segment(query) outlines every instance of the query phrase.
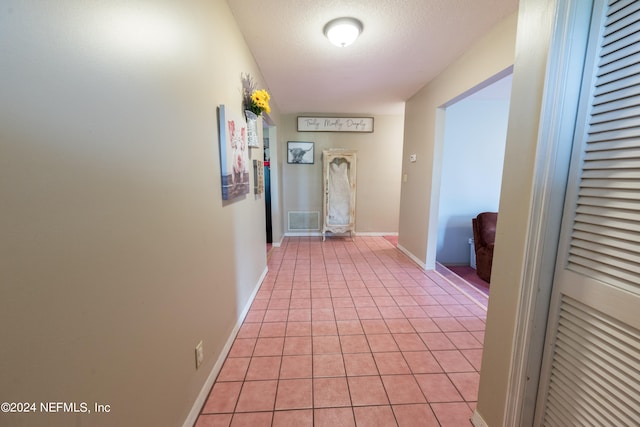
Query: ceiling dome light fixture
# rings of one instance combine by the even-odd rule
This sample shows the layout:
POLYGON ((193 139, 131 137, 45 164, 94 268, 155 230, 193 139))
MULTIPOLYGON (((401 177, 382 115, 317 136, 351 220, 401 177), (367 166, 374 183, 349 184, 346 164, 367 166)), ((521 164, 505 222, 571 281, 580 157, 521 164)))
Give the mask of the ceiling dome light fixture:
POLYGON ((341 47, 346 47, 354 42, 363 30, 362 22, 354 18, 344 17, 343 18, 339 18, 329 21, 324 27, 324 35, 335 45, 341 47))

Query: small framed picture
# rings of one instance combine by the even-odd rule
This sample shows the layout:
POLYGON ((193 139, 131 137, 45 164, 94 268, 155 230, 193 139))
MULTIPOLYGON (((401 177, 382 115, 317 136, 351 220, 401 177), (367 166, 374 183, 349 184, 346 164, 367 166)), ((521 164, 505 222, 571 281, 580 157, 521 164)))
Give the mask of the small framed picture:
POLYGON ((314 142, 288 141, 287 146, 287 162, 290 164, 314 164, 314 142))

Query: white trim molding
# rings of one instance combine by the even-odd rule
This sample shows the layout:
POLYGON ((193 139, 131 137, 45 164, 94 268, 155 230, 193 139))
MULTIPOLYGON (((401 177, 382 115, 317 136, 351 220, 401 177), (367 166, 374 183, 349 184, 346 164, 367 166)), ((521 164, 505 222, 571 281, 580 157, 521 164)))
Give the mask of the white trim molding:
MULTIPOLYGON (((354 236, 371 237, 396 236, 398 236, 398 232, 362 232, 354 231, 353 234, 354 236)), ((284 236, 287 237, 309 237, 322 236, 322 232, 311 232, 306 231, 302 232, 286 232, 284 236)))
POLYGON ((539 123, 530 217, 525 259, 521 281, 522 285, 512 346, 513 350, 510 367, 509 380, 503 425, 533 425, 534 405, 537 393, 548 312, 560 232, 560 226, 571 153, 571 144, 567 144, 573 137, 581 81, 574 76, 581 76, 587 42, 591 5, 591 0, 548 0, 548 8, 537 2, 533 8, 546 15, 553 7, 555 20, 551 34, 539 123))
POLYGON ((360 232, 354 231, 354 235, 358 236, 369 237, 375 237, 394 236, 398 236, 398 232, 360 232))
POLYGON ((275 247, 281 247, 282 244, 284 240, 285 236, 286 235, 282 235, 280 241, 276 242, 272 242, 272 246, 275 247))
POLYGON ((186 419, 183 424, 183 427, 192 427, 195 423, 214 383, 226 359, 234 341, 257 294, 268 272, 268 267, 265 268, 239 317, 223 348, 198 395, 186 419))
POLYGON ((473 414, 470 420, 474 427, 488 427, 488 425, 481 416, 476 409, 473 413, 473 414))
POLYGON ((405 248, 399 244, 398 243, 397 248, 406 255, 419 266, 424 270, 427 270, 426 264, 420 260, 418 258, 405 248))
POLYGON ((286 232, 285 235, 287 237, 309 237, 322 236, 322 232, 286 232))
MULTIPOLYGON (((452 281, 442 274, 437 270, 433 270, 435 274, 436 274, 440 277, 459 292, 465 296, 471 301, 486 312, 488 307, 482 303, 475 298, 452 281)), ((465 279, 460 279, 463 280, 465 279)))

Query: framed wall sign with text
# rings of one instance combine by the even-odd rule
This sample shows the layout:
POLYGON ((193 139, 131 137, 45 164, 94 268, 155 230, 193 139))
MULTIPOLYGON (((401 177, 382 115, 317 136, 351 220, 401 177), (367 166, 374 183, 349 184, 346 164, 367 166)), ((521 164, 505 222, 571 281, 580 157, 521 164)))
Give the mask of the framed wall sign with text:
POLYGON ((316 117, 298 116, 297 121, 297 130, 300 132, 373 132, 373 117, 316 117))

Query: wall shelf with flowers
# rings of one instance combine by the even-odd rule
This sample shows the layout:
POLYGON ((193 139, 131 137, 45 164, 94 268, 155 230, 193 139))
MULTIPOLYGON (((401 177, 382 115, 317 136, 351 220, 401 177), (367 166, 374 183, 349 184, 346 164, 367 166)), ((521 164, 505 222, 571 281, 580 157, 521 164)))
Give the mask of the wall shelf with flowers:
POLYGON ((252 77, 248 74, 241 74, 243 90, 243 105, 247 122, 248 132, 248 147, 259 147, 258 134, 258 126, 257 121, 264 113, 269 114, 271 111, 269 103, 271 97, 266 89, 257 89, 256 84, 252 77))

